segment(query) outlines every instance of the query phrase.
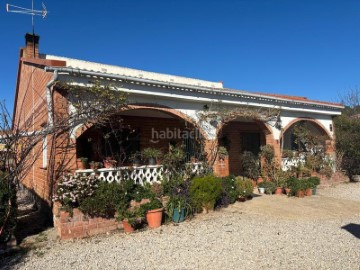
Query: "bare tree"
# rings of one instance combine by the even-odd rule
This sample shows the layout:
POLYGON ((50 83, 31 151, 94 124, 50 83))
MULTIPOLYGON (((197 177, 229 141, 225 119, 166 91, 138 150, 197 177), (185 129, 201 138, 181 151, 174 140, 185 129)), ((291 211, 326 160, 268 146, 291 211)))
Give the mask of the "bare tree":
MULTIPOLYGON (((98 81, 94 81, 90 86, 84 87, 56 82, 54 89, 67 102, 58 105, 49 112, 46 97, 40 98, 30 112, 25 110, 23 106, 16 104, 18 110, 14 119, 6 107, 4 100, 0 104, 0 141, 3 147, 0 153, 0 168, 3 173, 0 178, 1 183, 6 183, 9 189, 16 190, 23 182, 26 177, 34 168, 34 164, 44 153, 45 148, 49 153, 49 159, 46 172, 46 180, 49 196, 46 200, 51 201, 55 181, 69 166, 68 154, 71 149, 75 149, 74 141, 70 137, 71 132, 80 125, 105 125, 113 115, 122 110, 125 106, 126 97, 123 92, 117 91, 111 84, 103 85, 98 81)), ((16 210, 16 206, 13 200, 7 200, 5 204, 7 204, 6 209, 0 213, 0 237, 6 233, 10 223, 10 218, 16 210)))

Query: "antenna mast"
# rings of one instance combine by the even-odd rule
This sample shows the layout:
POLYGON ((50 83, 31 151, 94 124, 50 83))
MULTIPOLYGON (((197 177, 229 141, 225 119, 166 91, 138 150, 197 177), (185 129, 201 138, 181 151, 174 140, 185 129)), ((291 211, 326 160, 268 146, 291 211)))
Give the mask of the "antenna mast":
MULTIPOLYGON (((42 3, 42 10, 35 10, 34 7, 34 0, 32 0, 32 4, 31 9, 26 8, 9 4, 6 4, 6 11, 8 12, 22 14, 31 15, 32 17, 32 33, 34 37, 35 35, 35 31, 34 16, 42 16, 44 20, 45 19, 48 13, 48 12, 44 3, 42 3)), ((33 42, 34 54, 35 56, 35 40, 33 37, 33 42)))

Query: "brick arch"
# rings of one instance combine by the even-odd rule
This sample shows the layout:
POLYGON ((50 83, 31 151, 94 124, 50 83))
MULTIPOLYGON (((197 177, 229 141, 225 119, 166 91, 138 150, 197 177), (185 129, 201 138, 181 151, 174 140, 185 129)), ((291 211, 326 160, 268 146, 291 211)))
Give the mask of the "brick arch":
POLYGON ((324 125, 317 120, 313 118, 297 118, 291 121, 291 122, 287 124, 285 128, 282 128, 280 135, 280 138, 282 138, 285 132, 295 124, 302 121, 306 121, 314 123, 317 128, 325 135, 327 135, 327 136, 330 141, 332 137, 331 135, 328 131, 324 126, 324 125))
POLYGON ((241 149, 241 140, 240 133, 253 130, 255 125, 257 126, 256 131, 260 133, 260 145, 268 144, 274 146, 275 156, 278 160, 280 157, 280 149, 278 141, 275 141, 272 129, 268 124, 262 121, 254 118, 250 128, 246 127, 240 127, 248 122, 243 122, 229 121, 220 125, 217 129, 216 149, 218 147, 221 133, 224 129, 229 136, 230 142, 229 156, 223 161, 217 158, 215 151, 213 157, 214 163, 213 167, 215 174, 221 176, 225 176, 231 174, 237 175, 241 173, 240 165, 242 161, 240 155, 239 149, 241 149), (235 126, 228 128, 230 129, 225 130, 226 127, 232 123, 235 123, 235 126))
MULTIPOLYGON (((149 110, 159 111, 183 120, 191 124, 198 130, 205 140, 208 140, 208 136, 206 133, 194 120, 183 113, 173 108, 155 104, 143 103, 137 103, 135 104, 130 104, 121 109, 119 112, 144 109, 149 110)), ((85 123, 77 126, 72 133, 72 138, 75 139, 81 136, 83 133, 94 125, 94 123, 85 123)))
POLYGON ((283 140, 283 137, 286 131, 287 131, 298 122, 305 121, 313 123, 318 130, 324 135, 327 137, 325 141, 326 148, 325 152, 329 154, 334 152, 334 142, 330 133, 324 126, 324 125, 317 120, 313 118, 308 118, 302 117, 304 118, 297 118, 288 123, 285 128, 282 129, 280 135, 280 139, 283 140))
MULTIPOLYGON (((265 136, 266 144, 273 144, 274 140, 274 138, 272 130, 270 126, 262 121, 257 119, 253 119, 253 120, 261 129, 265 136)), ((217 128, 216 132, 216 136, 218 139, 218 136, 224 127, 228 124, 232 122, 233 121, 229 121, 225 123, 223 123, 217 128)))

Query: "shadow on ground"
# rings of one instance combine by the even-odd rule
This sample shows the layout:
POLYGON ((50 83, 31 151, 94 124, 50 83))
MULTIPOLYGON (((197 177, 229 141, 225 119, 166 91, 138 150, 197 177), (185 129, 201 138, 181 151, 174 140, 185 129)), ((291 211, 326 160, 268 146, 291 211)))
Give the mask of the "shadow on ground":
POLYGON ((340 228, 343 229, 347 231, 357 238, 360 239, 360 225, 358 224, 350 223, 346 225, 340 228))

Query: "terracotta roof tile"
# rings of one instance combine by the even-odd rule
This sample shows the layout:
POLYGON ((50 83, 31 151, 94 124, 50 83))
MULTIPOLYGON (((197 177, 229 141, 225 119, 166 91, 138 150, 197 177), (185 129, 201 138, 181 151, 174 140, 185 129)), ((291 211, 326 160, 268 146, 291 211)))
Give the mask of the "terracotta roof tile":
POLYGON ((339 103, 327 102, 326 101, 310 100, 306 97, 295 96, 279 94, 275 94, 263 93, 257 92, 256 94, 264 95, 266 96, 279 98, 286 99, 294 101, 300 101, 304 102, 321 104, 326 105, 336 106, 343 107, 343 105, 339 103))

